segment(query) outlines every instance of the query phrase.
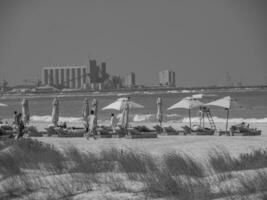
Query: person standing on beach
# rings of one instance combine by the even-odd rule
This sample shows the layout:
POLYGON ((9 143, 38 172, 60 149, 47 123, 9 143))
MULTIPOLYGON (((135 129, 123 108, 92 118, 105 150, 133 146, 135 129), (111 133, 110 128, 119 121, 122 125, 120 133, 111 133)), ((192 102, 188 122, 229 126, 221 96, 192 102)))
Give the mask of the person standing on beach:
POLYGON ((111 122, 110 120, 112 131, 115 132, 116 123, 114 113, 112 113, 111 116, 111 122))
POLYGON ((22 113, 19 113, 18 116, 18 134, 17 139, 21 138, 22 136, 23 138, 24 132, 24 128, 25 128, 22 118, 22 113))
POLYGON ((17 129, 18 126, 18 120, 19 122, 18 117, 19 117, 17 111, 14 111, 14 121, 13 123, 17 129))
POLYGON ((93 136, 95 140, 96 138, 96 133, 97 123, 95 114, 93 110, 91 110, 89 121, 89 131, 86 137, 87 139, 88 140, 90 136, 93 136))

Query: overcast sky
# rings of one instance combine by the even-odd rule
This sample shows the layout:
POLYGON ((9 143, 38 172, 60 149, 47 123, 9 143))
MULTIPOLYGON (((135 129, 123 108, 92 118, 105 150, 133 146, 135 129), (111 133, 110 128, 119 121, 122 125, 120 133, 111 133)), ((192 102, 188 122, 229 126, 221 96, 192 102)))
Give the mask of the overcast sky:
POLYGON ((267 78, 267 22, 265 13, 267 9, 267 1, 253 0, 249 1, 243 0, 182 0, 83 0, 31 0, 1 0, 0 5, 0 80, 4 78, 8 80, 11 85, 23 83, 24 79, 35 80, 39 75, 40 79, 42 66, 65 65, 84 65, 88 63, 88 56, 92 59, 107 62, 107 71, 111 74, 124 74, 135 71, 138 84, 153 84, 158 83, 158 72, 167 69, 175 71, 177 86, 202 86, 218 84, 225 84, 226 73, 229 72, 233 81, 242 81, 246 84, 263 84, 267 78))

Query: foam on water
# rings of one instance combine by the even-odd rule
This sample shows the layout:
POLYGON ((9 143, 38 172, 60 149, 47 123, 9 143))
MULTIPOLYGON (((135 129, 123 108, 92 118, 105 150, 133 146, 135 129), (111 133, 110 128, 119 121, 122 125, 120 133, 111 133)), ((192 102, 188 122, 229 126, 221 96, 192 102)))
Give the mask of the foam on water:
MULTIPOLYGON (((255 118, 229 118, 228 122, 231 123, 239 123, 243 122, 248 123, 267 123, 267 118, 263 118, 259 119, 255 118)), ((214 122, 217 123, 224 123, 226 122, 226 118, 221 118, 214 116, 216 117, 213 117, 214 122)), ((200 122, 198 117, 193 117, 192 119, 191 117, 191 122, 196 123, 200 122)), ((189 118, 184 118, 180 121, 183 123, 187 123, 189 122, 189 118)), ((208 119, 206 119, 206 122, 208 122, 208 119)))
MULTIPOLYGON (((152 122, 156 121, 156 117, 155 114, 137 114, 133 115, 130 115, 130 119, 134 122, 152 122)), ((229 118, 229 123, 238 123, 242 122, 251 123, 267 123, 267 117, 259 119, 255 118, 229 118)), ((188 123, 190 118, 186 117, 182 118, 182 116, 178 114, 171 114, 169 115, 164 115, 163 118, 166 118, 166 121, 177 121, 183 123, 188 123), (167 120, 169 119, 168 118, 174 118, 172 119, 167 120)), ((49 115, 39 116, 33 115, 35 116, 31 116, 31 121, 36 122, 51 122, 51 116, 49 115)), ((84 120, 80 117, 59 117, 59 121, 72 122, 81 122, 84 120)), ((215 116, 213 119, 215 123, 224 123, 226 122, 226 118, 220 118, 215 116)), ((192 117, 191 120, 192 123, 199 123, 199 118, 197 117, 192 117)), ((105 119, 106 120, 97 119, 101 122, 109 122, 109 120, 105 119)), ((118 120, 120 118, 120 114, 118 114, 117 116, 118 120)), ((208 122, 208 118, 204 121, 208 122)))
MULTIPOLYGON (((36 116, 31 116, 30 120, 34 122, 51 122, 52 119, 50 115, 38 116, 34 115, 36 116)), ((81 122, 82 120, 82 118, 80 117, 59 117, 59 121, 70 122, 81 122)))
POLYGON ((155 115, 153 114, 136 114, 135 116, 134 114, 133 121, 136 122, 149 122, 155 120, 155 115))

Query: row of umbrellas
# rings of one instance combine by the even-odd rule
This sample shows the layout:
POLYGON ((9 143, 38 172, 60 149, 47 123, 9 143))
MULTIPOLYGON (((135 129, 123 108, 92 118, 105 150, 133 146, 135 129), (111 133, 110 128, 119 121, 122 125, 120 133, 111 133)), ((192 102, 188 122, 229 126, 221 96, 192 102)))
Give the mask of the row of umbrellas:
MULTIPOLYGON (((193 96, 191 97, 186 97, 167 109, 169 110, 181 108, 188 109, 190 127, 191 129, 191 109, 198 107, 205 106, 216 106, 225 108, 227 112, 226 130, 227 132, 228 124, 229 113, 232 103, 235 102, 230 96, 225 97, 209 103, 205 104, 193 96)), ((122 111, 121 116, 121 124, 123 128, 128 128, 129 122, 129 113, 130 109, 144 108, 144 106, 130 100, 129 96, 128 98, 120 98, 116 100, 116 101, 101 109, 104 110, 112 109, 122 111)), ((59 102, 57 98, 55 98, 52 103, 52 124, 57 125, 59 118, 59 102)), ((22 115, 24 123, 29 123, 30 117, 29 104, 27 99, 23 99, 21 103, 22 105, 22 115)), ((86 127, 88 127, 88 117, 90 114, 89 106, 89 102, 88 98, 85 98, 83 103, 82 114, 83 121, 85 122, 86 127)), ((162 98, 158 96, 157 103, 157 112, 156 117, 160 124, 161 127, 162 125, 163 116, 162 98)), ((91 108, 94 112, 95 117, 97 118, 98 106, 98 101, 94 98, 92 102, 92 106, 91 108)), ((8 105, 0 103, 0 106, 6 106, 8 105)))
POLYGON ((220 99, 204 104, 206 103, 201 102, 195 98, 193 97, 187 97, 183 99, 177 103, 167 109, 169 110, 179 108, 183 108, 188 109, 189 113, 189 118, 190 128, 191 130, 191 109, 194 108, 199 108, 207 106, 207 107, 214 106, 220 107, 224 108, 227 112, 226 127, 226 132, 228 128, 229 111, 230 112, 231 107, 235 104, 237 104, 237 102, 229 96, 227 96, 220 99))
MULTIPOLYGON (((191 129, 191 109, 198 107, 199 108, 205 106, 209 107, 210 106, 215 106, 224 108, 227 112, 226 130, 227 132, 228 126, 228 122, 230 109, 233 103, 237 103, 229 96, 225 97, 211 102, 206 104, 198 100, 193 95, 192 97, 188 97, 184 98, 180 101, 168 108, 168 110, 170 110, 180 108, 188 109, 190 127, 191 129)), ((126 121, 128 124, 129 109, 136 108, 143 108, 143 106, 132 101, 126 98, 119 98, 118 100, 103 108, 103 110, 109 109, 122 110, 123 110, 122 115, 122 121, 126 121)), ((159 122, 161 127, 162 127, 163 114, 162 109, 163 109, 162 104, 162 98, 158 96, 157 103, 157 112, 156 117, 159 122)), ((127 127, 127 123, 126 126, 124 127, 127 127)))

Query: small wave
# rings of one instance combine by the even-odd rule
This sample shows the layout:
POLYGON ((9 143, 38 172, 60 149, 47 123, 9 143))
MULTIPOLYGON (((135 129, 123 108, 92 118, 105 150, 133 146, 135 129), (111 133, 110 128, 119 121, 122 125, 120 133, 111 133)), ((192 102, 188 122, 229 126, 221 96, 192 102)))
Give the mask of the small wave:
POLYGON ((143 94, 147 94, 152 95, 150 94, 155 94, 155 92, 150 92, 146 91, 144 92, 143 93, 143 94))
MULTIPOLYGON (((42 116, 31 116, 30 120, 34 122, 50 122, 52 121, 52 117, 49 115, 46 115, 42 116)), ((80 117, 59 117, 59 121, 70 122, 81 122, 82 120, 82 118, 80 117)))
POLYGON ((192 93, 192 91, 190 90, 182 90, 181 93, 192 93))
POLYGON ((155 120, 155 115, 153 114, 136 114, 135 116, 134 114, 133 121, 135 122, 139 122, 150 121, 155 120))
POLYGON ((169 90, 171 91, 167 91, 167 93, 176 94, 181 92, 177 90, 169 90))
POLYGON ((177 117, 181 118, 182 116, 183 115, 175 114, 166 114, 165 116, 168 118, 172 118, 177 117))
MULTIPOLYGON (((228 121, 230 123, 239 123, 243 122, 248 123, 267 123, 267 118, 263 118, 259 119, 255 118, 229 118, 228 121)), ((213 117, 213 121, 216 123, 224 123, 226 122, 226 118, 213 117)), ((198 117, 193 117, 192 119, 191 117, 191 122, 196 123, 200 122, 198 117)), ((180 121, 187 124, 189 122, 189 118, 184 118, 180 121)), ((208 121, 208 119, 205 120, 208 121)))
POLYGON ((118 93, 115 95, 120 96, 128 96, 132 94, 130 93, 118 93))

